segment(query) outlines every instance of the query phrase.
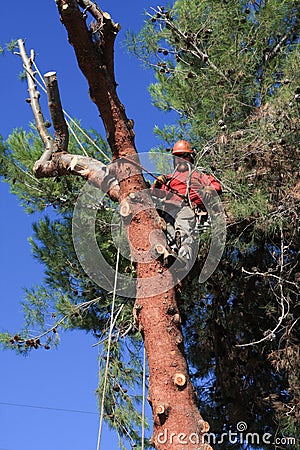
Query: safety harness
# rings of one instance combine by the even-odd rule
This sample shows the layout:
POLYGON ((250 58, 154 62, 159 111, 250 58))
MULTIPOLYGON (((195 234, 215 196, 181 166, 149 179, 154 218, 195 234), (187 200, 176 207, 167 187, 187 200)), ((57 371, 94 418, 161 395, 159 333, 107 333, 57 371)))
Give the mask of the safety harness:
POLYGON ((188 175, 185 194, 180 193, 178 190, 173 188, 169 185, 175 172, 177 171, 178 165, 176 165, 170 178, 165 182, 164 182, 151 172, 144 167, 139 163, 127 157, 121 157, 120 160, 125 160, 133 164, 140 169, 152 177, 157 180, 163 185, 165 185, 168 190, 172 193, 176 195, 183 200, 184 203, 192 209, 195 215, 196 223, 196 228, 200 228, 207 222, 208 218, 208 213, 195 203, 192 202, 190 198, 190 190, 191 186, 192 174, 198 169, 191 169, 190 164, 188 164, 189 175, 188 175))

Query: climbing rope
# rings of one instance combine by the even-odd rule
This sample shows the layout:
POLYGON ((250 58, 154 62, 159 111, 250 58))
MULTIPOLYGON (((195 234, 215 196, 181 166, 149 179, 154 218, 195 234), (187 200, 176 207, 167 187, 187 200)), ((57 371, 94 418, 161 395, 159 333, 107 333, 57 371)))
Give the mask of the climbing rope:
POLYGON ((145 348, 144 346, 143 353, 143 370, 142 389, 142 435, 141 437, 142 441, 141 450, 144 450, 145 446, 145 412, 146 392, 146 353, 145 348))
POLYGON ((84 155, 87 156, 88 156, 88 155, 83 145, 80 141, 72 127, 71 127, 69 122, 66 119, 66 121, 68 128, 76 141, 81 149, 84 155))

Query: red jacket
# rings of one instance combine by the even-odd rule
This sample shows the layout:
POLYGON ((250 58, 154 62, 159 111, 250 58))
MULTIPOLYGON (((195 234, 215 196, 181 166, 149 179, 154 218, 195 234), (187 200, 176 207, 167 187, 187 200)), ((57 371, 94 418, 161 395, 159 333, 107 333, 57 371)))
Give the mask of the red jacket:
POLYGON ((203 209, 204 207, 201 196, 201 190, 203 191, 206 187, 215 190, 219 195, 222 191, 220 183, 211 175, 207 175, 196 170, 180 172, 177 170, 171 174, 167 175, 168 180, 167 185, 162 185, 161 190, 168 191, 167 198, 168 202, 177 203, 182 202, 183 198, 175 194, 175 191, 186 197, 187 192, 187 188, 189 185, 189 200, 194 204, 203 209))

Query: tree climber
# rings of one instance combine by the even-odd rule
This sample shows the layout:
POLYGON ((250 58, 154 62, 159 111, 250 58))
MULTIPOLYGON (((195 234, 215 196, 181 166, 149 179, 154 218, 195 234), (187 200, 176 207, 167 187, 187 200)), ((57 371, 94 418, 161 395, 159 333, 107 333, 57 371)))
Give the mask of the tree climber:
POLYGON ((193 167, 194 159, 194 152, 189 142, 184 140, 179 140, 175 144, 172 150, 174 169, 173 173, 159 176, 154 182, 152 186, 152 195, 162 201, 157 206, 160 214, 164 219, 166 223, 166 234, 167 242, 169 246, 177 256, 177 268, 179 262, 184 269, 191 268, 195 261, 197 255, 193 250, 197 244, 198 240, 199 226, 204 217, 206 220, 208 216, 206 207, 214 193, 220 194, 222 190, 220 184, 213 176, 202 173, 197 168, 193 167))

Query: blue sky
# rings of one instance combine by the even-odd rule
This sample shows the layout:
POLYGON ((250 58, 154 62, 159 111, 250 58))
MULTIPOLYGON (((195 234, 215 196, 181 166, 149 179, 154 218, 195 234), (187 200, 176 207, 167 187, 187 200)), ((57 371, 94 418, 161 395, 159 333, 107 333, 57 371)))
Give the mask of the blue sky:
MULTIPOLYGON (((97 348, 93 346, 94 339, 84 333, 71 332, 63 334, 61 344, 57 350, 33 352, 27 359, 8 351, 0 351, 0 450, 96 450, 98 426, 97 404, 94 392, 97 386, 97 348)), ((16 0, 12 3, 4 2, 1 7, 0 28, 0 45, 20 37, 26 39, 26 50, 34 48, 37 56, 36 61, 42 73, 52 70, 57 72, 63 107, 70 115, 81 119, 84 127, 103 130, 96 108, 89 99, 87 84, 77 67, 73 51, 67 41, 65 31, 59 20, 54 0, 16 0)), ((43 277, 43 269, 31 256, 28 238, 32 233, 31 224, 35 217, 25 215, 18 203, 18 199, 10 194, 7 184, 0 183, 0 262, 1 266, 0 289, 0 329, 15 332, 22 327, 22 313, 20 304, 23 296, 23 289, 40 282, 43 277)), ((116 42, 116 77, 119 84, 118 93, 126 108, 128 117, 135 120, 136 141, 139 151, 144 152, 159 143, 153 134, 153 126, 163 124, 170 120, 169 116, 158 111, 152 106, 147 87, 153 79, 153 75, 141 67, 140 63, 127 53, 123 43, 126 29, 139 30, 145 18, 144 10, 157 5, 151 0, 128 1, 116 0, 106 0, 99 3, 103 10, 108 11, 116 22, 121 23, 122 27, 116 42)), ((8 54, 0 58, 1 123, 0 134, 5 137, 16 127, 26 128, 33 119, 29 105, 24 101, 27 96, 26 85, 18 81, 17 76, 22 69, 20 57, 8 54)), ((118 447, 116 437, 105 429, 101 449, 106 450, 118 447)))

